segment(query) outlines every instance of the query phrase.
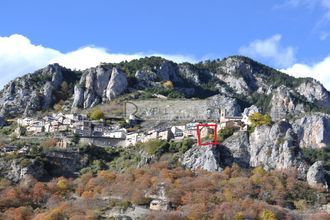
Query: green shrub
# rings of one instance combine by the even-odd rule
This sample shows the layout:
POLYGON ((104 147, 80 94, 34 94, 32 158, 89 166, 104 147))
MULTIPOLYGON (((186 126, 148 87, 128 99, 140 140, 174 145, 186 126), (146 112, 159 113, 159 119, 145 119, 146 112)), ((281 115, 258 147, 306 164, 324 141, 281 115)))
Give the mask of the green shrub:
POLYGON ((164 153, 168 152, 170 146, 168 142, 161 140, 157 139, 153 139, 144 143, 140 143, 137 145, 140 149, 141 148, 149 154, 152 155, 156 155, 156 154, 160 155, 164 153))
POLYGON ((250 127, 251 131, 255 130, 253 129, 260 126, 267 125, 269 126, 272 125, 272 121, 271 117, 267 114, 264 115, 260 113, 256 112, 249 116, 249 120, 251 123, 250 127))
POLYGON ((233 135, 234 131, 235 133, 235 128, 231 127, 227 127, 223 129, 221 129, 218 133, 218 137, 219 141, 223 141, 232 135, 233 135))
POLYGON ((105 117, 104 113, 101 109, 97 108, 95 109, 93 109, 90 113, 90 119, 93 120, 97 120, 104 119, 105 117))

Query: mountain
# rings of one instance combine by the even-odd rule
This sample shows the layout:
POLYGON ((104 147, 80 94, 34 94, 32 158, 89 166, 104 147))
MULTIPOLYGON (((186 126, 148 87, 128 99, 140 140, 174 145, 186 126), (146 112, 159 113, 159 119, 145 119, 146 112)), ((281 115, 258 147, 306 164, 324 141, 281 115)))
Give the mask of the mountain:
MULTIPOLYGON (((151 140, 124 148, 102 148, 89 145, 75 144, 76 150, 51 148, 56 140, 47 136, 45 142, 33 142, 29 137, 7 141, 8 149, 15 147, 20 150, 11 155, 5 150, 0 158, 1 190, 0 208, 8 212, 19 204, 31 204, 30 215, 42 212, 54 214, 61 203, 55 201, 67 202, 64 208, 58 208, 67 217, 78 210, 87 216, 87 211, 100 210, 98 216, 103 218, 120 217, 132 219, 157 216, 179 217, 190 216, 196 211, 194 219, 203 219, 213 216, 215 220, 227 215, 229 219, 259 219, 297 219, 310 219, 326 210, 330 213, 328 187, 330 183, 330 94, 319 81, 309 78, 295 78, 243 56, 233 56, 220 60, 206 61, 195 64, 185 63, 178 64, 158 57, 153 57, 114 64, 106 63, 81 71, 75 71, 53 64, 35 72, 15 79, 6 85, 0 93, 0 121, 3 126, 6 119, 27 116, 33 117, 52 111, 72 112, 87 111, 96 106, 105 106, 113 101, 139 100, 141 105, 154 98, 160 108, 168 104, 165 99, 186 103, 180 111, 188 112, 192 106, 207 114, 208 106, 225 109, 228 116, 247 116, 254 111, 270 116, 267 123, 246 129, 237 130, 227 127, 221 130, 223 137, 220 145, 197 146, 192 138, 179 141, 151 140), (149 204, 173 202, 168 212, 154 212, 145 207, 149 204), (13 198, 14 192, 29 195, 13 198), (11 185, 3 179, 13 181, 11 185), (236 210, 232 213, 225 213, 229 210, 236 210), (7 183, 8 189, 1 188, 7 183), (24 148, 31 149, 25 153, 24 148)), ((3 135, 17 127, 13 125, 0 129, 3 135)), ((157 125, 150 123, 149 128, 142 131, 157 129, 157 125)), ((160 113, 143 112, 147 115, 156 116, 160 113)), ((40 219, 46 219, 47 215, 41 215, 40 219)), ((172 126, 175 120, 167 122, 172 126)), ((330 215, 325 214, 324 220, 330 215)))
POLYGON ((220 94, 236 99, 240 104, 242 108, 255 104, 265 112, 269 112, 274 120, 289 116, 312 111, 328 112, 330 108, 330 94, 319 81, 309 78, 295 78, 254 61, 246 57, 233 56, 221 60, 207 61, 196 64, 185 63, 179 64, 157 57, 145 58, 117 64, 102 64, 94 68, 90 68, 83 71, 73 71, 62 67, 57 64, 53 64, 35 72, 16 79, 7 84, 0 93, 1 114, 11 118, 21 114, 30 115, 36 112, 53 108, 55 104, 60 103, 66 107, 65 111, 77 108, 89 108, 101 103, 110 101, 125 93, 131 93, 142 89, 146 93, 159 93, 171 98, 205 98, 216 94, 220 94), (170 90, 163 87, 164 81, 171 81, 174 87, 170 90))

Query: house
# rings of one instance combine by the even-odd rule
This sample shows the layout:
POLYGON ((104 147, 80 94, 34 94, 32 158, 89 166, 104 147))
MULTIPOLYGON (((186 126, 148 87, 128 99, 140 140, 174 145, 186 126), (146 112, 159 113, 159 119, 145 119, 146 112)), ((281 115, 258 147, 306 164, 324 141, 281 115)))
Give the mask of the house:
POLYGON ((124 129, 120 129, 122 130, 111 130, 111 131, 109 130, 104 132, 103 135, 105 137, 119 139, 126 139, 126 130, 124 129))
POLYGON ((57 121, 52 121, 51 124, 51 126, 59 126, 61 123, 57 121))
POLYGON ((32 126, 28 126, 27 129, 28 132, 33 133, 35 134, 44 132, 44 126, 36 125, 30 125, 32 126))
POLYGON ((69 127, 68 125, 61 125, 58 127, 58 131, 63 132, 64 132, 68 131, 69 127))
POLYGON ((18 153, 19 154, 23 155, 28 153, 29 151, 29 147, 25 146, 19 150, 18 153))
POLYGON ((72 145, 72 142, 69 140, 65 138, 63 139, 62 139, 56 143, 56 147, 60 148, 64 148, 65 149, 72 145))
POLYGON ((25 118, 21 119, 17 119, 17 123, 19 127, 20 126, 26 127, 30 125, 30 123, 34 120, 31 118, 25 118))
POLYGON ((159 211, 166 211, 170 210, 171 206, 169 202, 167 201, 161 200, 159 199, 155 199, 151 201, 150 206, 149 205, 150 210, 159 211))
POLYGON ((203 138, 207 138, 211 135, 214 135, 214 131, 215 132, 213 128, 207 126, 203 126, 200 130, 200 136, 203 140, 203 138))
POLYGON ((185 126, 174 126, 171 128, 171 132, 172 132, 175 139, 182 139, 184 136, 185 126))
POLYGON ((159 131, 157 137, 158 139, 168 141, 174 138, 174 136, 171 130, 169 129, 163 131, 159 131))
POLYGON ((226 109, 221 109, 220 112, 220 128, 225 128, 227 124, 227 122, 242 122, 243 117, 241 116, 228 116, 227 113, 226 109))
POLYGON ((75 121, 71 119, 67 118, 64 118, 63 123, 62 121, 63 125, 73 126, 71 125, 73 125, 75 121))
POLYGON ((188 123, 187 125, 186 123, 185 129, 186 127, 184 134, 187 137, 197 137, 197 124, 199 123, 188 123))
POLYGON ((166 211, 171 209, 171 203, 166 195, 165 185, 164 183, 160 183, 158 186, 158 188, 156 194, 151 194, 148 192, 147 191, 146 196, 153 199, 150 203, 149 208, 149 209, 157 211, 166 211))
POLYGON ((136 145, 137 141, 138 143, 138 138, 139 134, 137 133, 129 133, 131 134, 127 134, 126 137, 126 146, 132 145, 136 145))
POLYGON ((149 131, 143 136, 141 140, 142 142, 146 142, 153 139, 157 139, 158 137, 158 132, 155 130, 151 130, 149 131))
POLYGON ((46 133, 50 133, 51 131, 50 132, 51 124, 48 122, 44 124, 46 125, 44 126, 45 130, 46 133))
POLYGON ((49 133, 53 133, 58 131, 58 126, 50 126, 49 129, 49 133))
POLYGON ((45 116, 44 118, 43 116, 43 121, 48 122, 54 121, 56 119, 52 116, 45 116))

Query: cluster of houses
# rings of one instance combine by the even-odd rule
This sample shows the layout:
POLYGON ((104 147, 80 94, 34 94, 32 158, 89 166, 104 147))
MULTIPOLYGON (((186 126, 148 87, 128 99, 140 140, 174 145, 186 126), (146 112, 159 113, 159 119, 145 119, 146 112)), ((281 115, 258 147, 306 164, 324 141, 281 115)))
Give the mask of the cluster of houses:
POLYGON ((83 137, 99 137, 120 138, 124 138, 124 133, 125 131, 117 126, 107 126, 103 123, 99 121, 89 121, 86 115, 78 114, 65 114, 61 113, 55 114, 46 116, 40 119, 28 118, 30 117, 19 119, 17 120, 18 128, 16 133, 19 135, 25 132, 33 135, 49 133, 68 133, 77 134, 83 137))
MULTIPOLYGON (((119 125, 113 125, 109 126, 102 122, 98 121, 89 121, 86 115, 76 114, 70 114, 57 113, 39 119, 29 118, 24 118, 16 120, 18 124, 17 135, 19 136, 26 132, 33 135, 48 133, 55 133, 76 134, 85 139, 90 140, 99 138, 108 139, 115 139, 120 140, 113 145, 126 147, 130 145, 134 145, 139 142, 146 142, 152 139, 157 139, 169 141, 170 140, 181 140, 184 138, 197 138, 198 133, 203 137, 207 136, 215 132, 209 127, 202 128, 201 132, 197 132, 196 128, 199 123, 195 122, 191 122, 183 125, 169 127, 165 129, 155 129, 146 131, 134 132, 129 132, 124 128, 120 128, 119 125)), ((246 130, 248 123, 248 117, 244 115, 239 117, 227 116, 226 111, 221 109, 219 121, 207 124, 217 125, 217 131, 226 127, 234 127, 240 130, 246 130)), ((129 121, 134 120, 134 116, 130 116, 129 121)), ((65 147, 66 143, 60 143, 60 146, 65 147)), ((111 142, 103 142, 108 144, 111 142)))

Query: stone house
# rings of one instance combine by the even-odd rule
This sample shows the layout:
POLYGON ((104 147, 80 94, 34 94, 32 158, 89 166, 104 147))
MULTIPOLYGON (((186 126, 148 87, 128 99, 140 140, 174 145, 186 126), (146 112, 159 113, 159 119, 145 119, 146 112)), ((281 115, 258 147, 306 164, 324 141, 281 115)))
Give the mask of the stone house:
POLYGON ((150 206, 149 205, 150 210, 161 211, 166 211, 170 210, 171 206, 169 202, 167 201, 162 200, 158 199, 155 199, 151 201, 150 206))
POLYGON ((126 130, 122 129, 120 130, 111 130, 111 131, 109 130, 104 132, 103 135, 105 137, 117 139, 126 139, 126 130))
POLYGON ((32 125, 27 127, 27 132, 33 133, 35 134, 44 132, 44 126, 36 125, 32 125))
POLYGON ((220 127, 218 128, 222 129, 226 127, 231 124, 240 127, 242 130, 244 126, 243 117, 241 116, 228 116, 227 113, 226 109, 221 109, 220 112, 220 127))
POLYGON ((174 138, 174 136, 171 130, 170 129, 166 129, 168 130, 160 131, 158 132, 157 137, 158 139, 168 141, 174 138))
POLYGON ((32 118, 24 118, 22 119, 17 119, 17 123, 19 127, 20 126, 26 127, 30 125, 33 120, 32 118))
POLYGON ((171 132, 172 132, 175 139, 183 139, 184 137, 185 126, 174 126, 171 128, 171 132))
POLYGON ((71 146, 72 144, 73 143, 69 140, 65 138, 63 139, 62 139, 56 143, 56 147, 65 149, 71 146))
POLYGON ((126 134, 126 143, 125 145, 127 146, 132 145, 136 145, 138 141, 138 138, 139 134, 137 133, 128 133, 130 134, 126 134))
POLYGON ((61 132, 65 132, 69 130, 69 126, 67 125, 61 125, 58 127, 58 131, 61 132))

